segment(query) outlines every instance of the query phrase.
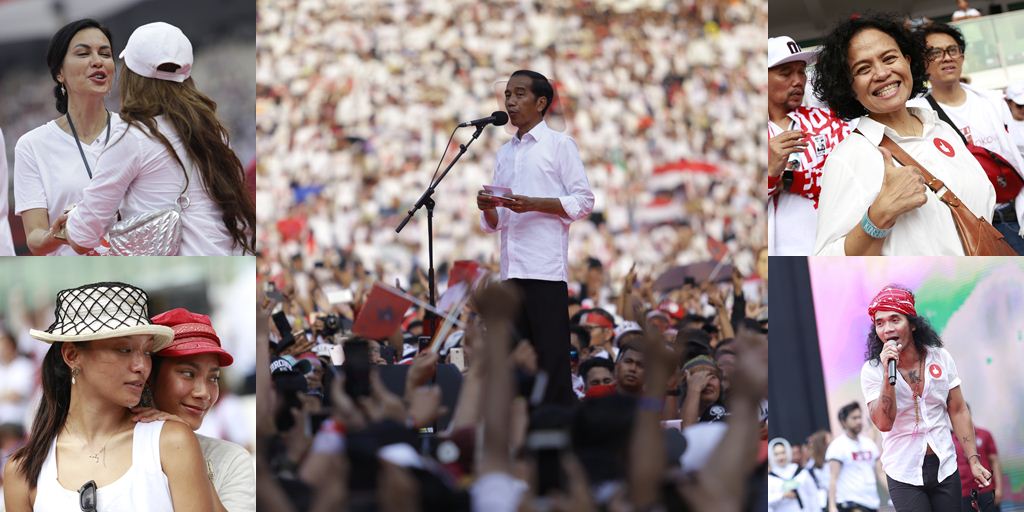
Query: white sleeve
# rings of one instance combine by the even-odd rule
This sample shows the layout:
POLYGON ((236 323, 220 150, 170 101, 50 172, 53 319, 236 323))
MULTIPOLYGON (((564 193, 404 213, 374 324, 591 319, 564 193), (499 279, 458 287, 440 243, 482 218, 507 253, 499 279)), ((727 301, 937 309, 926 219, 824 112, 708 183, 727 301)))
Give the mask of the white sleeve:
POLYGON ((575 142, 570 138, 560 144, 558 150, 559 154, 557 159, 563 185, 568 195, 558 197, 564 211, 568 215, 568 219, 562 218, 563 222, 568 223, 585 217, 592 212, 595 200, 580 157, 578 148, 575 142))
MULTIPOLYGON (((47 209, 48 205, 38 165, 30 149, 19 139, 15 149, 14 172, 14 185, 15 213, 18 215, 27 210, 39 208, 47 209)), ((55 219, 48 219, 52 222, 55 219)))
POLYGON ((234 450, 224 450, 224 456, 216 469, 224 474, 214 476, 217 481, 216 490, 219 500, 229 512, 256 512, 256 507, 254 491, 255 487, 255 473, 252 458, 244 448, 236 445, 231 445, 234 450))
POLYGON ((949 383, 949 389, 951 390, 956 387, 961 385, 961 380, 958 373, 955 362, 949 352, 945 348, 940 349, 942 357, 939 359, 943 360, 943 371, 947 373, 947 379, 949 383))
MULTIPOLYGON (((0 256, 15 256, 11 232, 8 221, 8 167, 6 155, 6 151, 0 151, 0 184, 0 214, 3 214, 0 218, 0 256)), ((5 149, 5 143, 2 132, 0 130, 0 150, 5 149)))
POLYGON ((837 442, 835 440, 829 444, 826 450, 825 456, 826 466, 829 461, 835 460, 843 465, 844 461, 837 442))
POLYGON ((784 491, 783 490, 783 479, 769 475, 768 478, 768 485, 767 494, 769 507, 773 507, 778 504, 783 498, 784 491))
POLYGON ((472 512, 514 512, 519 509, 520 502, 527 487, 525 482, 506 473, 492 472, 484 475, 477 479, 470 488, 471 508, 472 512))
POLYGON ((83 247, 92 248, 99 246, 107 231, 115 220, 115 216, 128 188, 141 171, 139 163, 142 159, 140 142, 131 133, 127 133, 103 152, 97 161, 93 177, 89 185, 83 192, 83 197, 76 207, 68 214, 67 233, 70 240, 83 247))
POLYGON ((857 226, 880 190, 865 190, 863 177, 858 175, 865 168, 883 166, 881 154, 877 151, 858 156, 859 160, 855 163, 846 161, 847 152, 843 151, 837 155, 833 153, 825 162, 822 174, 821 194, 819 199, 818 218, 815 247, 815 255, 845 256, 845 240, 849 232, 857 226))
POLYGON ((493 233, 501 230, 507 225, 508 211, 505 207, 497 207, 496 210, 498 217, 498 221, 495 227, 491 227, 486 220, 484 212, 480 211, 480 228, 486 233, 493 233))
POLYGON ((869 361, 862 366, 860 382, 861 381, 862 392, 865 400, 865 404, 869 404, 879 398, 882 381, 882 373, 880 364, 876 366, 869 361))

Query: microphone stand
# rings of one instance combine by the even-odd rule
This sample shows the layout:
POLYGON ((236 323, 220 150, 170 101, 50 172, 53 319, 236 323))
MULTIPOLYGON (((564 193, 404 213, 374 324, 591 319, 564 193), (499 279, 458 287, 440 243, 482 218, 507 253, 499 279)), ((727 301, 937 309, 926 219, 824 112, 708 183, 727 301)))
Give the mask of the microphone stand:
MULTIPOLYGON (((469 145, 479 137, 486 125, 482 124, 476 126, 476 130, 469 141, 460 145, 460 150, 436 181, 430 184, 407 214, 405 218, 396 228, 395 232, 399 234, 420 208, 425 206, 427 210, 428 248, 428 269, 429 303, 432 307, 436 307, 436 295, 435 274, 433 252, 433 211, 435 204, 432 196, 437 187, 459 159, 466 152, 469 145)), ((424 334, 433 336, 436 331, 435 313, 428 312, 427 317, 431 322, 424 322, 424 334)))

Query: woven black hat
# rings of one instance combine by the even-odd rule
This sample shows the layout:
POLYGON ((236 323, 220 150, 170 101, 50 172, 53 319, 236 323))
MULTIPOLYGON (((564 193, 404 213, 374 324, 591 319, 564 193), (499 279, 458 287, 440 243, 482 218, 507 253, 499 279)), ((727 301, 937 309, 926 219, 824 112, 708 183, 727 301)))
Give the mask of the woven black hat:
POLYGON ((55 310, 55 321, 44 331, 32 329, 29 334, 36 339, 49 343, 60 342, 78 342, 136 335, 152 335, 155 343, 152 352, 160 350, 172 341, 174 334, 171 328, 151 323, 148 311, 148 295, 143 290, 128 284, 116 282, 100 282, 60 291, 57 296, 55 310))

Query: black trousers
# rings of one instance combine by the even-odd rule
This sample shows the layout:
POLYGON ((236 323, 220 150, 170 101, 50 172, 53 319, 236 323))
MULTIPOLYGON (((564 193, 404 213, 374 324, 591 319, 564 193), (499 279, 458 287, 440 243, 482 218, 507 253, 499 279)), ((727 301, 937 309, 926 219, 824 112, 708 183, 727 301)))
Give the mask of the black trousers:
POLYGON ((515 327, 519 338, 529 339, 536 351, 539 369, 546 373, 548 380, 543 402, 548 404, 571 405, 577 401, 572 389, 571 370, 569 355, 570 342, 567 283, 560 281, 549 281, 526 279, 510 279, 506 281, 517 288, 521 295, 521 307, 515 327))
MULTIPOLYGON (((991 512, 1000 510, 1000 508, 995 505, 994 498, 994 491, 990 491, 985 493, 980 493, 977 498, 978 510, 982 512, 991 512)), ((962 500, 962 512, 974 512, 975 510, 972 505, 970 497, 964 497, 962 500)))
POLYGON ((854 503, 841 503, 837 505, 838 512, 876 512, 876 509, 867 508, 854 503))
POLYGON ((888 487, 891 499, 897 512, 938 512, 955 511, 961 508, 961 482, 958 470, 939 483, 937 475, 939 467, 939 458, 934 454, 927 454, 922 465, 923 486, 915 486, 896 481, 887 476, 888 487))

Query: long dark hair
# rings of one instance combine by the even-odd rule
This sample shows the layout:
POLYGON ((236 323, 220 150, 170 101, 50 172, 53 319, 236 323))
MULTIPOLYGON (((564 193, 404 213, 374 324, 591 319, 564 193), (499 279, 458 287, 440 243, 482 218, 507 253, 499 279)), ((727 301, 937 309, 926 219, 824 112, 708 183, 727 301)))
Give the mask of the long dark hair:
POLYGON ((63 343, 55 342, 46 353, 42 365, 42 381, 43 395, 32 425, 27 444, 13 453, 11 457, 11 461, 20 461, 20 468, 30 487, 35 488, 43 464, 54 440, 64 425, 69 411, 71 390, 70 369, 64 360, 61 349, 63 343))
POLYGON ((76 34, 82 30, 90 28, 95 28, 101 31, 107 38, 112 50, 114 43, 110 30, 94 19, 86 18, 69 23, 57 31, 51 38, 47 52, 47 62, 52 78, 56 83, 54 87, 54 95, 56 99, 56 110, 62 114, 67 113, 67 107, 68 97, 66 91, 61 93, 61 85, 57 79, 71 41, 76 34))
MULTIPOLYGON (((912 328, 911 334, 913 339, 915 348, 922 357, 927 353, 926 347, 942 347, 943 343, 938 334, 930 324, 926 318, 914 315, 905 315, 912 328)), ((880 353, 883 349, 884 343, 877 335, 873 326, 872 326, 867 336, 867 350, 865 354, 866 360, 880 364, 880 353)))
POLYGON ((126 67, 122 69, 120 81, 121 101, 120 117, 132 126, 144 125, 150 136, 160 141, 170 154, 185 168, 168 140, 158 131, 155 117, 164 115, 172 125, 185 146, 188 155, 198 168, 206 191, 220 209, 223 222, 237 246, 251 254, 255 252, 255 206, 245 187, 244 168, 229 144, 229 134, 216 115, 216 102, 197 90, 191 77, 180 83, 142 77, 126 67))

